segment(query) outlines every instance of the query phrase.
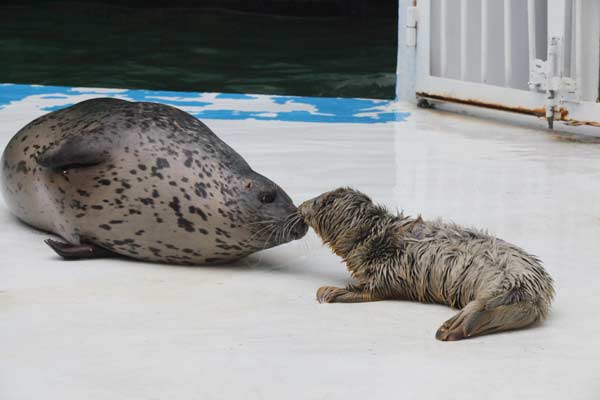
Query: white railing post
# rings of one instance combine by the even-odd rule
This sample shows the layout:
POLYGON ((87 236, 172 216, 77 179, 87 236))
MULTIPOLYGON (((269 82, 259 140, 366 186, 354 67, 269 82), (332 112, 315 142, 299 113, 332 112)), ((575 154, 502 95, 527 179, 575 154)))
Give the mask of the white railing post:
POLYGON ((512 23, 511 0, 504 0, 504 62, 505 82, 505 86, 510 87, 512 83, 512 43, 511 36, 512 28, 512 23))
POLYGON ((527 6, 528 26, 528 39, 529 61, 529 86, 530 90, 537 91, 537 85, 533 83, 534 79, 534 73, 535 69, 534 67, 537 56, 536 49, 536 9, 535 4, 536 0, 528 0, 527 6))
POLYGON ((468 40, 467 31, 468 33, 467 27, 469 23, 468 18, 468 5, 467 0, 461 0, 460 5, 460 79, 464 81, 467 80, 467 67, 468 57, 467 38, 468 40))
POLYGON ((448 61, 448 53, 447 32, 448 20, 449 16, 448 11, 448 0, 441 0, 440 37, 440 45, 441 57, 440 61, 441 73, 441 77, 447 77, 448 61))
POLYGON ((482 0, 481 7, 481 83, 487 83, 488 77, 488 40, 489 26, 488 11, 489 7, 488 0, 482 0))
POLYGON ((575 3, 575 74, 574 78, 576 86, 576 96, 579 101, 582 97, 582 91, 581 91, 583 75, 582 73, 583 59, 583 34, 582 11, 582 0, 576 0, 575 3))

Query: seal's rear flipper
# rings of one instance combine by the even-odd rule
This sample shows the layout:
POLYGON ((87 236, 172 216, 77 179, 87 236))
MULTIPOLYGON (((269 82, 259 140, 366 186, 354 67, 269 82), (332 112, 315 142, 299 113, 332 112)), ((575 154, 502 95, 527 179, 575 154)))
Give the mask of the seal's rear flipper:
POLYGON ((82 244, 76 245, 57 241, 50 239, 43 241, 54 250, 58 255, 67 260, 82 259, 113 257, 115 254, 101 247, 90 244, 82 244))
POLYGON ((41 153, 36 158, 37 164, 45 168, 58 169, 69 169, 77 167, 84 167, 99 164, 109 159, 111 150, 113 143, 106 137, 90 134, 79 136, 73 136, 53 145, 41 153))

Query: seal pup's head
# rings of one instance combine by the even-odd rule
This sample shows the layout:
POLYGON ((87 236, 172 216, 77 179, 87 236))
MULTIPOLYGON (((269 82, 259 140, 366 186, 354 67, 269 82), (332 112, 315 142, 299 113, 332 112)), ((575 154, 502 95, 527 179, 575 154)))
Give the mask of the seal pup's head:
POLYGON ((322 194, 301 204, 298 208, 298 213, 305 223, 312 227, 322 239, 324 243, 328 244, 337 255, 345 257, 356 243, 368 235, 374 223, 387 215, 385 208, 375 205, 367 195, 348 187, 343 187, 322 194))

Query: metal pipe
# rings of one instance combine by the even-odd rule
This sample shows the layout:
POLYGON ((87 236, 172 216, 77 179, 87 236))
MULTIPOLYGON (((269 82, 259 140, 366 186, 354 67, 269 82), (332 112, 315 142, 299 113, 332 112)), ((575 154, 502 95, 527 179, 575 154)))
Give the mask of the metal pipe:
POLYGON ((460 64, 460 78, 463 82, 467 80, 467 65, 468 61, 467 54, 468 50, 467 45, 467 27, 469 22, 468 20, 468 7, 467 0, 461 0, 460 5, 460 57, 461 55, 460 64))
MULTIPOLYGON (((534 62, 537 57, 536 52, 536 25, 535 4, 535 0, 528 0, 527 6, 528 22, 528 38, 529 60, 529 82, 533 81, 532 80, 532 71, 534 71, 534 62)), ((530 83, 530 90, 536 90, 536 86, 530 83)))
POLYGON ((505 86, 510 87, 512 82, 512 73, 511 34, 512 19, 511 12, 511 0, 504 0, 504 62, 505 82, 505 86))
POLYGON ((489 7, 488 1, 490 0, 482 0, 481 7, 481 83, 487 83, 488 77, 488 12, 489 7))
POLYGON ((440 33, 440 40, 441 60, 440 64, 441 68, 441 77, 447 77, 448 59, 447 33, 448 11, 448 7, 447 0, 441 0, 441 10, 440 33))
POLYGON ((582 72, 583 62, 583 35, 582 12, 582 0, 576 0, 575 3, 575 77, 575 81, 578 101, 582 99, 582 93, 583 81, 582 83, 583 76, 582 72))

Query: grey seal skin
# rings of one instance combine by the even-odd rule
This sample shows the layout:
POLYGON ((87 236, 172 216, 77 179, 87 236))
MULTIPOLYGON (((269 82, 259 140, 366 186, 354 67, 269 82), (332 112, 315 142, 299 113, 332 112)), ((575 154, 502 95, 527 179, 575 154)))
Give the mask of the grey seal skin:
POLYGON ((347 188, 340 188, 307 201, 299 206, 298 214, 346 263, 349 270, 358 283, 345 288, 323 287, 318 290, 317 299, 321 302, 361 302, 396 299, 445 304, 462 310, 438 329, 436 338, 443 341, 452 341, 502 331, 527 327, 546 318, 554 294, 553 281, 538 259, 518 247, 480 231, 438 221, 432 222, 388 213, 385 208, 373 204, 370 198, 360 192, 347 188))
POLYGON ((2 190, 10 210, 22 221, 36 228, 53 233, 63 238, 67 243, 51 240, 46 242, 64 258, 91 258, 117 254, 147 261, 181 264, 223 263, 302 237, 308 228, 302 224, 290 224, 297 210, 289 197, 278 185, 252 170, 245 160, 196 118, 176 108, 157 103, 133 102, 111 98, 99 98, 82 102, 67 108, 44 115, 25 126, 11 139, 2 156, 2 190))

